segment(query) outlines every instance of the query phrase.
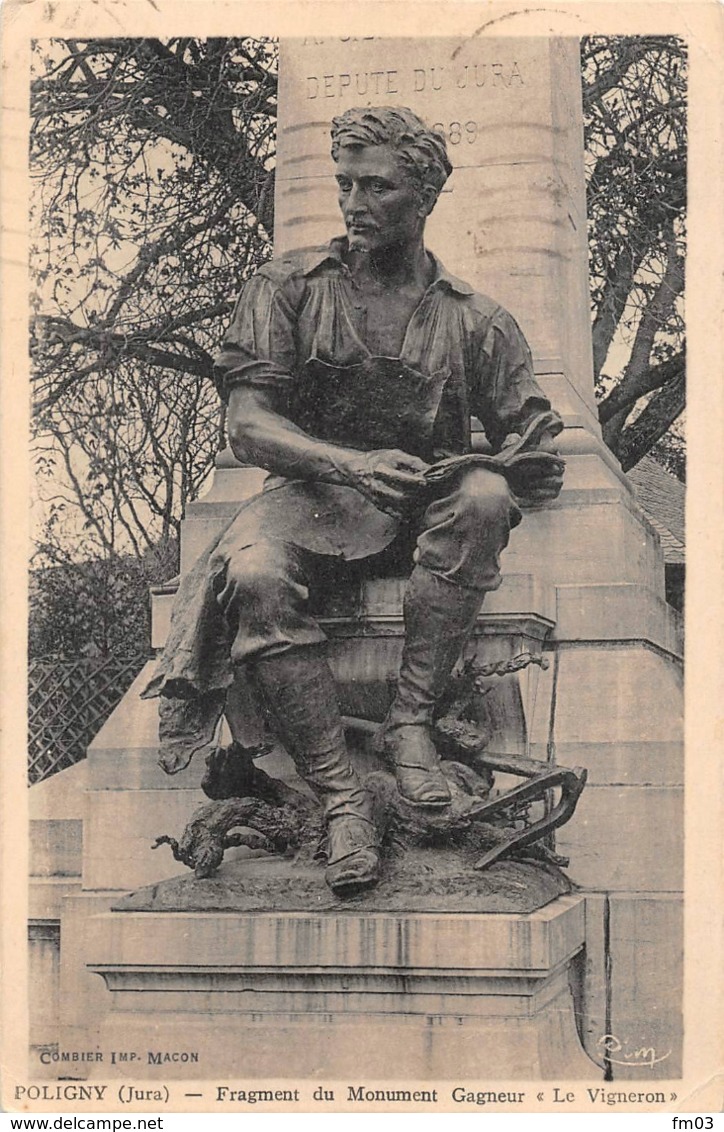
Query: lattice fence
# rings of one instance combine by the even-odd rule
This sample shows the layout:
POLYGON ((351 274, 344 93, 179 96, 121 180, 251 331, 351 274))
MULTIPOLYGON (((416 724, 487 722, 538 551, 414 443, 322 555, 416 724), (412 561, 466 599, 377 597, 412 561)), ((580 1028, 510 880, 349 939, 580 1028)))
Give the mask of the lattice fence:
POLYGON ((34 660, 29 667, 28 708, 29 736, 29 779, 33 784, 85 758, 87 746, 119 702, 147 658, 143 656, 120 657, 110 656, 103 658, 85 658, 74 660, 34 660))

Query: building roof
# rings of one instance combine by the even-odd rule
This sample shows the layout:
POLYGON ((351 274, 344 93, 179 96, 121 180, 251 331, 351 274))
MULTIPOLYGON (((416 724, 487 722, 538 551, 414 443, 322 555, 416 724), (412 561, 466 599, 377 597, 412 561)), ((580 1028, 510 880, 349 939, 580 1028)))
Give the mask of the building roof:
POLYGON ((685 485, 655 461, 653 457, 647 455, 627 473, 637 499, 660 538, 666 564, 685 563, 685 485))

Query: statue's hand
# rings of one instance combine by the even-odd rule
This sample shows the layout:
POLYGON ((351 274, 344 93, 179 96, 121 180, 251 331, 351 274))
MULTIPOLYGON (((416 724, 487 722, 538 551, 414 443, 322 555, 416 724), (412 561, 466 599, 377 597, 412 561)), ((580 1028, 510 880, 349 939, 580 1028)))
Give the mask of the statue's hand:
MULTIPOLYGON (((557 498, 562 488, 565 463, 561 460, 545 462, 545 471, 541 473, 541 462, 535 461, 523 462, 508 473, 509 482, 513 491, 523 505, 540 504, 557 498)), ((541 437, 531 453, 544 452, 557 457, 559 452, 552 435, 546 431, 541 437)), ((515 443, 519 438, 517 434, 511 434, 506 439, 501 450, 515 443)))
POLYGON ((345 480, 382 511, 400 517, 406 512, 418 493, 427 486, 424 477, 429 465, 417 457, 396 449, 353 453, 345 461, 345 480))

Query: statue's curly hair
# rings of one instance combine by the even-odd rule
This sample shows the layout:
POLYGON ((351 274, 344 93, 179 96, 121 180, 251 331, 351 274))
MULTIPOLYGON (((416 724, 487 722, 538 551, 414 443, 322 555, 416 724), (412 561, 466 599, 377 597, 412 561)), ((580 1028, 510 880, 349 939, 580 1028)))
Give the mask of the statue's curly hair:
POLYGON ((340 149, 349 146, 388 145, 395 149, 401 162, 406 166, 411 178, 420 185, 432 185, 438 195, 452 171, 444 137, 431 129, 408 107, 381 106, 352 108, 332 120, 331 137, 332 141, 331 156, 337 162, 340 149))

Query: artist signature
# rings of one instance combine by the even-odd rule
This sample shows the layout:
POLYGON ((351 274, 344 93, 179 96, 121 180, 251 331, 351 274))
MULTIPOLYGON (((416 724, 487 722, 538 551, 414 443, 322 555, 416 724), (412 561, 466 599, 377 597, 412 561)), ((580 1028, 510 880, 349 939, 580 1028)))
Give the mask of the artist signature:
POLYGON ((634 1050, 629 1050, 626 1043, 621 1042, 619 1038, 612 1034, 604 1034, 597 1042, 598 1047, 602 1048, 608 1061, 615 1064, 629 1066, 633 1064, 647 1066, 651 1069, 656 1064, 666 1060, 671 1054, 671 1048, 664 1054, 658 1055, 656 1049, 651 1046, 642 1046, 634 1050), (621 1054, 620 1058, 611 1055, 615 1054, 621 1054))

